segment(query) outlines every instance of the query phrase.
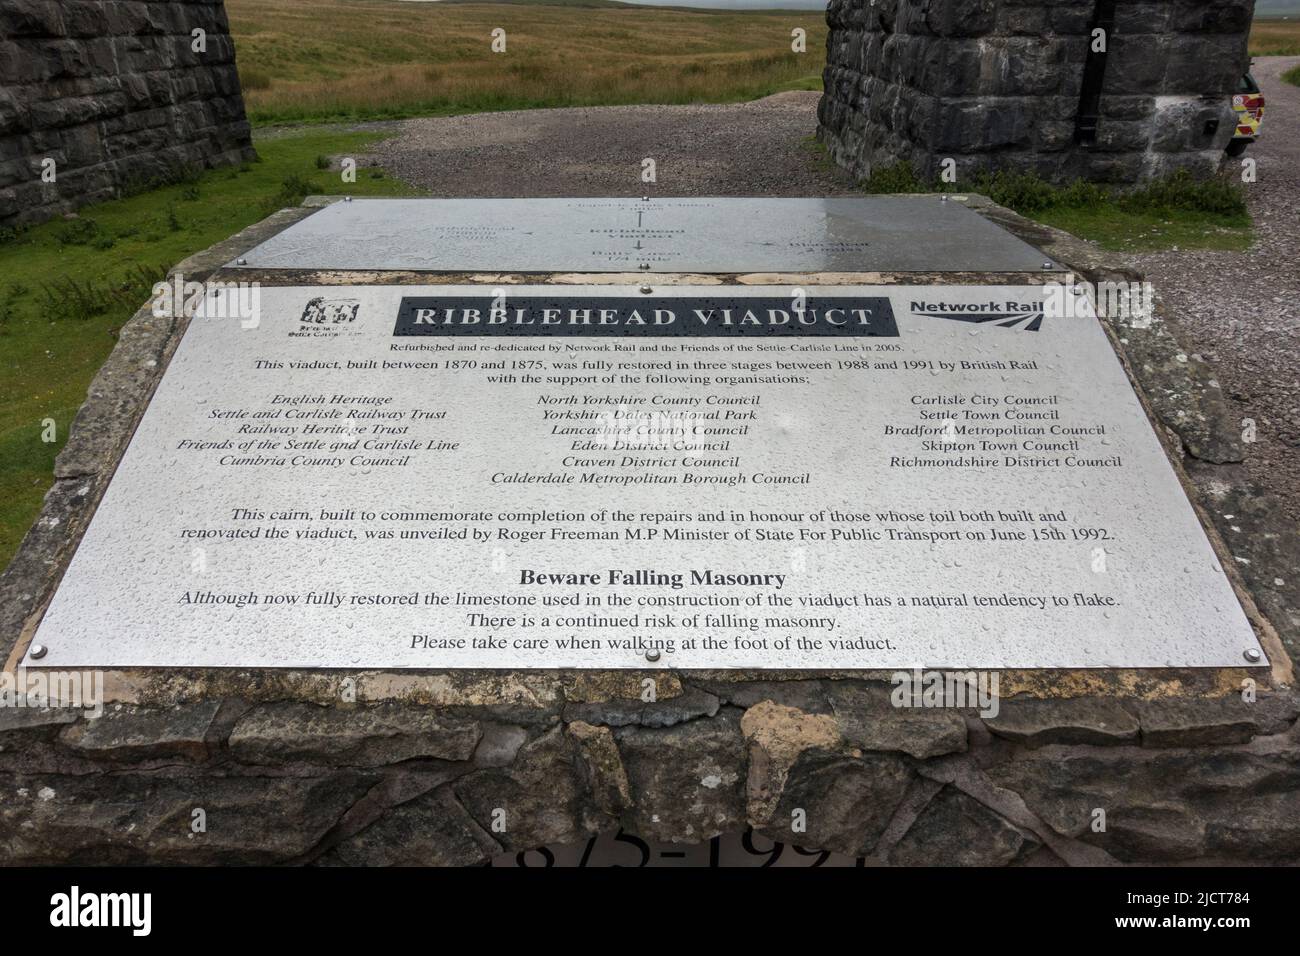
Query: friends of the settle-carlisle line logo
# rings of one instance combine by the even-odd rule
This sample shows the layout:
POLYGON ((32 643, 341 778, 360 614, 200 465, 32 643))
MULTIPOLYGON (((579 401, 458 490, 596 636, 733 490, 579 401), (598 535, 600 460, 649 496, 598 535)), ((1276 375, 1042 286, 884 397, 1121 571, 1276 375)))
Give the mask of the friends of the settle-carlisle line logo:
POLYGON ((291 337, 329 338, 350 337, 360 334, 357 324, 360 307, 360 299, 315 297, 307 301, 296 327, 289 332, 291 337))
POLYGON ((911 306, 911 315, 980 324, 991 324, 997 326, 1037 332, 1041 327, 1045 310, 1042 302, 1020 302, 1014 301, 974 303, 912 301, 911 306))

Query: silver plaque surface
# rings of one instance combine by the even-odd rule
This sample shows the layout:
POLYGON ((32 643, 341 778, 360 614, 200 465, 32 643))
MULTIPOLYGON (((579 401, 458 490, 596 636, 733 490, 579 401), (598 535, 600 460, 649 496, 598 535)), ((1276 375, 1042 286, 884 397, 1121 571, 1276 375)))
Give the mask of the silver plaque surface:
POLYGON ((47 654, 27 665, 393 668, 983 668, 1241 666, 1257 640, 1099 324, 1084 300, 1030 287, 669 287, 519 286, 496 298, 483 286, 337 287, 222 290, 190 324, 36 634, 47 654))
POLYGON ((694 273, 920 271, 1037 271, 1043 268, 1043 254, 957 202, 933 196, 882 196, 857 198, 531 199, 362 199, 331 204, 252 249, 231 266, 264 269, 408 270, 442 272, 690 272, 694 273))

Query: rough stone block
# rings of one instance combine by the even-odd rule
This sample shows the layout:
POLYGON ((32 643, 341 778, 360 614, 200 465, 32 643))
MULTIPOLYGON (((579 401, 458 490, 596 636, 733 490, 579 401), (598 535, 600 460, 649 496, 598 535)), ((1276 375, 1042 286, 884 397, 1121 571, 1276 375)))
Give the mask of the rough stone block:
POLYGON ((381 705, 350 708, 324 707, 292 702, 257 706, 236 723, 229 737, 229 751, 234 758, 244 763, 267 764, 288 761, 318 761, 326 765, 376 767, 414 759, 468 760, 482 734, 477 724, 437 715, 431 710, 381 705))
POLYGON ((660 698, 652 702, 625 699, 571 704, 565 708, 564 717, 566 721, 580 720, 592 724, 616 727, 635 725, 650 727, 666 727, 702 716, 711 717, 718 713, 719 701, 714 695, 692 688, 685 688, 680 695, 660 698))
POLYGON ((871 686, 858 682, 828 682, 828 695, 843 737, 851 746, 870 751, 899 751, 920 759, 964 751, 967 746, 967 725, 961 714, 953 709, 893 707, 888 686, 871 686))
POLYGON ((1090 148, 1097 152, 1128 152, 1145 150, 1151 138, 1152 132, 1150 123, 1140 120, 1102 119, 1098 122, 1095 141, 1090 148))
POLYGON ((895 812, 907 793, 914 776, 902 757, 892 754, 867 754, 860 757, 842 756, 818 750, 802 752, 792 766, 774 813, 762 832, 772 839, 858 856, 870 854, 874 850, 895 812), (796 810, 804 811, 807 829, 795 839, 790 826, 796 810))
POLYGON ((1030 853, 1040 845, 1039 841, 975 799, 952 787, 944 787, 925 807, 902 838, 891 850, 889 857, 891 864, 907 866, 997 866, 1004 865, 1030 853))
POLYGON ((0 36, 16 38, 25 37, 58 37, 65 34, 64 17, 60 10, 60 4, 54 0, 6 0, 0 7, 0 36))
MULTIPOLYGON (((556 727, 522 747, 512 766, 479 770, 457 780, 453 785, 458 800, 482 830, 493 833, 492 822, 505 812, 505 831, 495 834, 506 851, 519 852, 545 845, 574 843, 598 831, 612 829, 616 821, 600 809, 590 789, 577 742, 556 727)), ((680 728, 639 732, 650 734, 678 734, 695 724, 687 724, 680 728)), ((643 836, 651 835, 645 830, 636 831, 643 836)))
POLYGON ((1226 100, 1237 90, 1242 76, 1248 69, 1247 37, 1243 34, 1206 34, 1180 36, 1171 41, 1162 79, 1156 92, 1168 95, 1189 95, 1218 97, 1226 100))
POLYGON ((475 866, 485 864, 502 849, 483 831, 446 787, 422 795, 388 810, 374 823, 337 845, 321 863, 351 866, 475 866))
POLYGON ((744 828, 746 817, 745 783, 747 775, 746 750, 737 715, 727 710, 708 720, 693 721, 664 729, 624 728, 614 732, 626 769, 634 804, 630 828, 643 837, 673 842, 699 842, 717 834, 744 828))
POLYGON ((1139 721, 1116 701, 1099 698, 1075 698, 1071 699, 1041 699, 1003 700, 998 716, 985 719, 985 724, 994 735, 1031 747, 1040 747, 1052 744, 1089 744, 1112 745, 1136 742, 1139 732, 1139 721))
POLYGON ((1260 732, 1260 719, 1267 719, 1267 710, 1258 703, 1248 704, 1238 696, 1212 700, 1180 700, 1170 699, 1140 702, 1136 708, 1141 727, 1141 743, 1149 747, 1181 747, 1244 743, 1260 732))
POLYGON ((993 29, 997 15, 998 0, 948 0, 940 3, 926 4, 925 22, 934 34, 940 36, 976 36, 986 34, 993 29))
POLYGON ((1175 0, 1170 13, 1169 28, 1181 32, 1212 32, 1236 34, 1243 34, 1249 31, 1255 0, 1175 0))
POLYGON ((1029 145, 1033 126, 1029 104, 1012 99, 981 99, 972 101, 941 101, 935 110, 932 148, 940 152, 965 153, 1029 145))
POLYGON ((33 864, 224 864, 286 863, 307 853, 375 783, 377 778, 346 771, 313 777, 192 777, 181 774, 133 773, 85 775, 5 775, 5 791, 16 795, 0 804, 0 860, 18 859, 33 864), (195 809, 204 810, 207 831, 197 835, 191 828, 195 809))
POLYGON ((1115 35, 1110 39, 1102 91, 1104 96, 1117 95, 1141 95, 1161 92, 1164 76, 1171 53, 1172 38, 1162 35, 1140 36, 1115 35))
POLYGON ((208 756, 206 736, 219 709, 220 701, 209 701, 169 710, 145 710, 127 709, 106 711, 102 717, 80 721, 65 729, 60 735, 61 744, 83 756, 101 760, 120 761, 134 761, 177 757, 189 760, 202 760, 208 756))

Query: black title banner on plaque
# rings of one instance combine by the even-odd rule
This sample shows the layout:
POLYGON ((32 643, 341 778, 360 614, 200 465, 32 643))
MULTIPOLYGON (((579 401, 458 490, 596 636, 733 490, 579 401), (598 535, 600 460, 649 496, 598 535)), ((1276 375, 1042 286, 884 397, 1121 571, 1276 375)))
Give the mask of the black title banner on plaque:
POLYGON ((799 302, 791 297, 573 297, 511 296, 500 299, 490 296, 441 296, 433 297, 402 297, 393 336, 446 335, 589 336, 609 335, 682 336, 862 336, 897 337, 899 333, 888 297, 809 296, 799 302))

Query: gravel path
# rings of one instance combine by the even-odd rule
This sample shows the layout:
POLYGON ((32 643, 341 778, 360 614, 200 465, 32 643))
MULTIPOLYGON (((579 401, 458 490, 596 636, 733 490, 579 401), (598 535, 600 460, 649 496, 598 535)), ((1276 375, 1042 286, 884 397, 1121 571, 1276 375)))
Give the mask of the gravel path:
POLYGON ((1247 185, 1249 207, 1256 227, 1256 241, 1247 252, 1173 251, 1131 256, 1133 263, 1147 274, 1170 315, 1195 350, 1207 360, 1241 417, 1256 420, 1258 443, 1248 448, 1248 467, 1255 482, 1282 498, 1292 519, 1300 521, 1300 187, 1300 89, 1280 80, 1280 74, 1300 63, 1300 57, 1258 57, 1252 71, 1266 97, 1262 136, 1244 155, 1257 161, 1257 182, 1247 185))
POLYGON ((806 139, 816 131, 817 92, 787 92, 744 104, 722 105, 598 107, 489 113, 405 121, 397 138, 375 145, 373 160, 401 178, 424 187, 437 196, 476 197, 761 195, 766 196, 822 195, 853 192, 852 180, 835 166, 810 160, 806 139), (655 160, 656 183, 641 182, 643 159, 655 160))

